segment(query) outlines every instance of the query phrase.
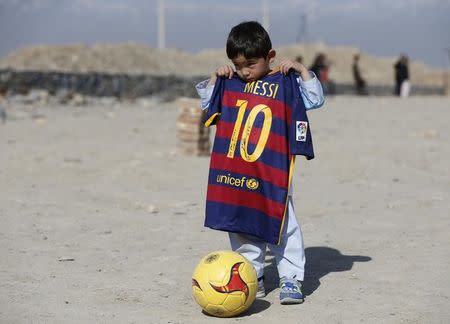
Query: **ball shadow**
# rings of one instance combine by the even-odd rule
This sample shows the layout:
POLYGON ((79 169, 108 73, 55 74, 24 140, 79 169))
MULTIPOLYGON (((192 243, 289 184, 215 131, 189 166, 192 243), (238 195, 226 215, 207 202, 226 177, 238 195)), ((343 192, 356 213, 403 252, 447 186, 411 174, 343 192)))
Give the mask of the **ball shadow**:
POLYGON ((259 299, 255 299, 255 300, 251 307, 245 312, 238 317, 243 317, 248 316, 259 313, 269 308, 271 304, 271 303, 265 300, 259 299))
MULTIPOLYGON (((250 316, 261 312, 269 308, 271 304, 270 302, 263 300, 259 299, 255 299, 254 303, 253 303, 249 309, 242 313, 236 316, 230 318, 240 318, 250 316)), ((202 313, 207 316, 217 318, 216 316, 207 313, 206 311, 202 310, 202 313)))

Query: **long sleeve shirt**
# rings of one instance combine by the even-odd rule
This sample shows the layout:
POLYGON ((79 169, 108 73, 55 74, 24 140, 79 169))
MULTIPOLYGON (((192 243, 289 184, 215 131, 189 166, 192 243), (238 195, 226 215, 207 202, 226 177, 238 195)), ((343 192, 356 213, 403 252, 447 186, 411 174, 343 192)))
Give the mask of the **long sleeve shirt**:
MULTIPOLYGON (((306 81, 302 80, 301 76, 298 76, 297 80, 302 98, 305 105, 306 110, 314 109, 319 108, 323 105, 324 101, 324 96, 322 87, 320 82, 314 73, 310 71, 311 79, 306 81)), ((201 99, 201 108, 204 110, 208 108, 210 102, 214 87, 214 85, 208 85, 209 79, 207 79, 197 84, 196 87, 197 92, 201 99)))

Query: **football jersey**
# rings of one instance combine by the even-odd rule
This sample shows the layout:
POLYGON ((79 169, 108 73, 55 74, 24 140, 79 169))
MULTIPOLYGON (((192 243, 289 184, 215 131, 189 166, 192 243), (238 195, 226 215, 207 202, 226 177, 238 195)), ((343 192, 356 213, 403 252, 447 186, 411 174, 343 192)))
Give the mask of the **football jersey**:
POLYGON ((207 193, 205 226, 219 230, 249 234, 269 243, 278 244, 287 206, 287 199, 294 166, 294 155, 302 155, 311 160, 314 156, 310 127, 296 77, 294 73, 285 75, 277 70, 259 80, 247 83, 235 75, 232 79, 218 78, 216 82, 209 106, 205 115, 205 127, 216 124, 216 131, 210 164, 207 193))

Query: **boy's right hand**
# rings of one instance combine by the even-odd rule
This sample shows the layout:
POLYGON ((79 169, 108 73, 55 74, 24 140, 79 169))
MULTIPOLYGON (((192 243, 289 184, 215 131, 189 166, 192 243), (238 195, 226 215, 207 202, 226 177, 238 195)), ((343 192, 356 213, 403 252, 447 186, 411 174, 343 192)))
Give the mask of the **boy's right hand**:
POLYGON ((231 79, 234 74, 234 72, 233 68, 229 65, 225 65, 216 69, 216 70, 211 76, 210 80, 208 84, 210 85, 214 85, 217 79, 217 77, 225 77, 231 79))

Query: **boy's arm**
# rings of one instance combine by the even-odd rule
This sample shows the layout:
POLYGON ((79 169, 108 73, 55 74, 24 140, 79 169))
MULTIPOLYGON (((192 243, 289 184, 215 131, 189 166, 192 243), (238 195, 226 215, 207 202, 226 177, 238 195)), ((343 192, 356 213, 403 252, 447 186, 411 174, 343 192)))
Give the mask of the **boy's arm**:
MULTIPOLYGON (((300 91, 306 110, 319 108, 323 105, 324 101, 324 97, 322 87, 318 79, 313 72, 309 72, 310 76, 310 80, 303 80, 300 75, 297 79, 299 86, 300 91)), ((197 84, 196 87, 197 92, 201 99, 201 107, 203 111, 208 108, 211 98, 214 87, 214 84, 210 84, 210 78, 197 84)))
POLYGON ((323 105, 324 101, 323 89, 320 82, 316 76, 313 72, 308 70, 303 64, 289 60, 285 60, 280 63, 280 71, 285 74, 286 74, 292 69, 298 74, 297 81, 299 85, 302 98, 305 105, 306 110, 319 108, 323 105))
POLYGON ((197 84, 196 87, 197 92, 201 99, 201 106, 202 110, 207 109, 210 103, 216 81, 217 81, 217 77, 221 77, 232 78, 234 71, 232 67, 228 65, 218 67, 215 72, 211 74, 210 79, 205 80, 197 84))
POLYGON ((297 81, 298 81, 302 98, 305 105, 306 110, 315 109, 320 108, 324 103, 324 96, 322 87, 320 82, 316 76, 315 76, 314 72, 310 71, 309 73, 311 78, 308 80, 303 80, 301 76, 297 77, 297 81))
MULTIPOLYGON (((304 103, 307 110, 319 108, 323 105, 324 101, 324 96, 322 87, 320 82, 312 71, 308 71, 306 75, 303 70, 302 73, 297 78, 301 95, 304 103)), ((201 99, 201 106, 202 110, 208 109, 214 88, 214 84, 211 78, 203 81, 197 84, 196 87, 197 92, 201 99)))
POLYGON ((203 110, 207 109, 210 103, 210 102, 214 88, 214 84, 210 84, 210 78, 199 83, 195 86, 198 94, 200 96, 201 100, 201 109, 203 110))

